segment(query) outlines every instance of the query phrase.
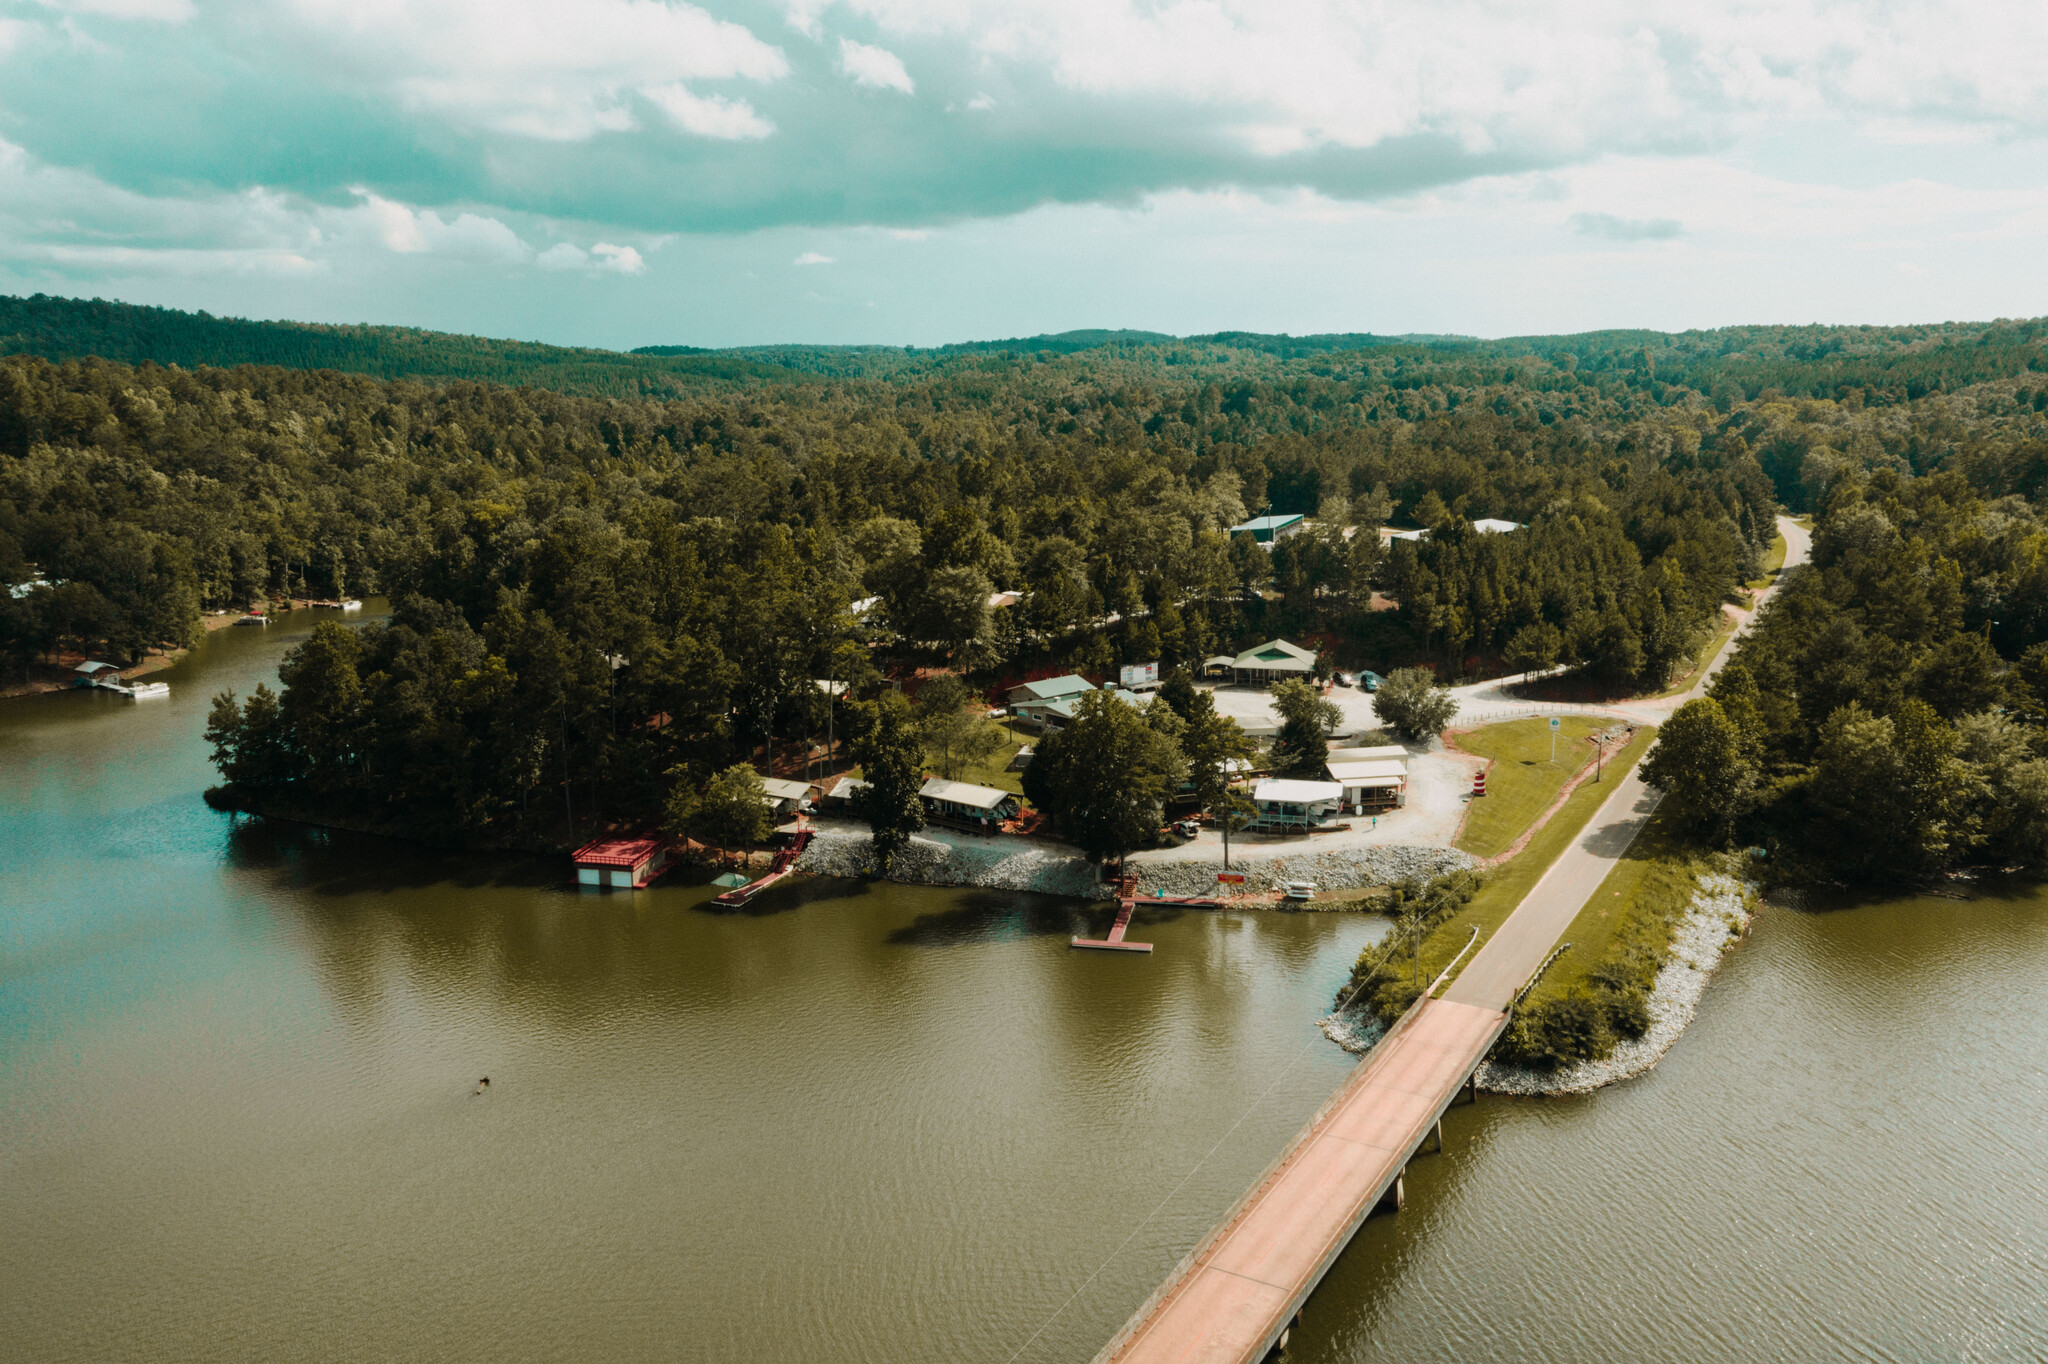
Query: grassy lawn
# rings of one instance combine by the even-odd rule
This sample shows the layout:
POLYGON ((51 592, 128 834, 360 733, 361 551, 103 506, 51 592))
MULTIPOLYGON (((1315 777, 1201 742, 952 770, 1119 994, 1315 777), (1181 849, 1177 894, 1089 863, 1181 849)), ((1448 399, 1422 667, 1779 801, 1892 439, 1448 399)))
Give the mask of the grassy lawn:
POLYGON ((1769 586, 1783 568, 1788 552, 1787 540, 1779 533, 1763 561, 1761 577, 1751 581, 1745 585, 1753 590, 1769 586))
POLYGON ((1622 966, 1648 987, 1669 948, 1671 931, 1690 907, 1697 875, 1707 867, 1677 832, 1672 817, 1662 810, 1655 814, 1564 935, 1573 946, 1556 960, 1530 998, 1531 1003, 1583 987, 1597 968, 1622 966))
POLYGON ((1022 795, 1021 772, 1005 770, 1020 748, 1036 741, 1019 729, 1020 740, 1010 740, 997 750, 986 763, 964 768, 957 780, 1022 795))
MULTIPOLYGON (((1507 919, 1557 857, 1577 838, 1597 808, 1615 790, 1614 784, 1632 768, 1654 740, 1655 730, 1643 726, 1625 749, 1609 757, 1603 782, 1584 782, 1522 853, 1488 874, 1487 882, 1470 903, 1432 930, 1424 939, 1421 950, 1423 980, 1439 973, 1464 946, 1476 926, 1480 931, 1479 947, 1507 919)), ((1468 953, 1460 967, 1472 959, 1468 953)))
POLYGON ((1473 802, 1456 846, 1478 858, 1492 857, 1505 849, 1549 806, 1566 780, 1593 758, 1593 749, 1583 740, 1610 727, 1613 722, 1593 717, 1563 716, 1555 745, 1556 757, 1553 762, 1551 732, 1546 719, 1517 720, 1488 726, 1457 738, 1461 750, 1495 760, 1488 774, 1488 795, 1473 802))

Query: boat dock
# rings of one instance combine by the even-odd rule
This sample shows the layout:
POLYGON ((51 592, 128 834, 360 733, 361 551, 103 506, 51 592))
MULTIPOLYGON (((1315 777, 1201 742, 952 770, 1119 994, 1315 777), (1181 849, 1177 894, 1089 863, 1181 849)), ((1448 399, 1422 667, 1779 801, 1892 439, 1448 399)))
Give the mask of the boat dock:
POLYGON ((728 891, 714 898, 713 903, 729 907, 743 906, 765 889, 792 874, 795 864, 813 836, 813 830, 804 827, 794 835, 791 846, 778 853, 768 874, 743 886, 728 891))
MULTIPOLYGON (((1126 877, 1121 883, 1118 904, 1118 911, 1106 936, 1098 939, 1075 936, 1070 939, 1070 946, 1076 948, 1150 953, 1154 944, 1127 941, 1125 936, 1139 898, 1135 893, 1135 878, 1126 877)), ((1225 902, 1213 898, 1156 896, 1143 902, 1158 905, 1172 905, 1194 908, 1217 909, 1226 907, 1225 902)))

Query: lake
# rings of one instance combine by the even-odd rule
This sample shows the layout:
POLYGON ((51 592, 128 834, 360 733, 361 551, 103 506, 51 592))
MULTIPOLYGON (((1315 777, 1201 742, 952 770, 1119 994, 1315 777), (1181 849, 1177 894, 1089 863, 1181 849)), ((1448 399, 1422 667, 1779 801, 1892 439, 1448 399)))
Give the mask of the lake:
MULTIPOLYGON (((808 880, 725 914, 686 880, 638 893, 579 892, 564 865, 531 859, 451 858, 402 844, 220 815, 202 805, 208 697, 274 679, 278 656, 325 613, 295 612, 268 629, 222 630, 168 674, 167 702, 63 693, 0 705, 0 1357, 28 1360, 1085 1360, 1355 1064, 1313 1026, 1380 920, 1354 915, 1140 913, 1130 936, 1158 944, 1150 957, 1071 952, 1067 935, 1107 925, 1103 909, 1015 893, 808 880)), ((1925 1360, 2035 1357, 2048 1332, 2048 905, 2037 888, 1991 887, 1970 902, 1930 899, 1762 914, 1665 1064, 1646 1078, 1583 1099, 1454 1107, 1444 1154, 1417 1158, 1402 1215, 1371 1220, 1310 1303, 1290 1360, 1834 1358, 1925 1360)))

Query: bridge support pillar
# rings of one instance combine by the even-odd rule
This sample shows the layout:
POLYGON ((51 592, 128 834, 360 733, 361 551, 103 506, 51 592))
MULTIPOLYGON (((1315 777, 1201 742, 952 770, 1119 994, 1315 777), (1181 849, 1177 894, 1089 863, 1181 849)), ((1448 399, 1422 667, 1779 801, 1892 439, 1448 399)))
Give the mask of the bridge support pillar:
POLYGON ((1440 1115, 1433 1125, 1434 1149, 1438 1154, 1444 1150, 1442 1119, 1440 1115))
POLYGON ((1399 1213, 1405 1205, 1405 1173, 1396 1176, 1394 1181, 1382 1195, 1374 1211, 1399 1213))
POLYGON ((1477 1104, 1477 1079, 1475 1070, 1468 1078, 1465 1086, 1468 1096, 1468 1103, 1477 1104))

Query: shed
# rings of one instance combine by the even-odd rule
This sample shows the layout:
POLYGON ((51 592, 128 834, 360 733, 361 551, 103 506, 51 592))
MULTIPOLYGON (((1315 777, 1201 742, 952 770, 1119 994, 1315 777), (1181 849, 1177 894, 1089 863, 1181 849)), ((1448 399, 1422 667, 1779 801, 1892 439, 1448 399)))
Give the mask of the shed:
POLYGON ((572 854, 580 885, 594 887, 607 885, 617 888, 640 888, 648 884, 664 871, 668 864, 668 848, 662 840, 652 837, 592 841, 572 854))
POLYGON ((1003 819, 1014 817, 1019 808, 1019 798, 1012 793, 998 789, 938 778, 929 778, 918 792, 928 819, 966 825, 979 831, 993 833, 1003 819))
POLYGON ((865 790, 870 784, 861 779, 848 777, 840 779, 825 796, 824 801, 827 805, 840 808, 849 807, 860 791, 865 790))
POLYGON ((1205 678, 1229 677, 1235 659, 1228 655, 1217 655, 1203 660, 1202 669, 1205 678))
POLYGON ((79 686, 90 686, 98 682, 119 677, 120 670, 117 665, 95 660, 87 660, 73 668, 79 686))
POLYGON ((1405 762, 1410 756, 1407 749, 1400 745, 1385 745, 1366 747, 1331 747, 1327 755, 1327 762, 1347 762, 1385 760, 1391 759, 1405 762))
POLYGON ((1306 679, 1313 674, 1316 655, 1311 651, 1281 639, 1275 639, 1245 651, 1230 662, 1237 682, 1242 685, 1264 686, 1284 678, 1306 679))
POLYGON ((1352 812, 1363 813, 1373 810, 1397 808, 1405 805, 1406 763, 1404 759, 1385 759, 1340 761, 1333 758, 1326 766, 1327 775, 1342 786, 1344 807, 1352 812))
POLYGON ((1306 523, 1302 514, 1260 516, 1231 527, 1229 533, 1233 537, 1243 534, 1249 535, 1257 542, 1269 544, 1303 529, 1306 523))

